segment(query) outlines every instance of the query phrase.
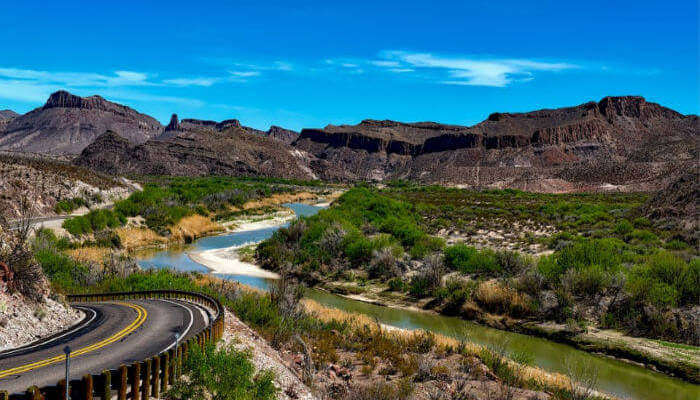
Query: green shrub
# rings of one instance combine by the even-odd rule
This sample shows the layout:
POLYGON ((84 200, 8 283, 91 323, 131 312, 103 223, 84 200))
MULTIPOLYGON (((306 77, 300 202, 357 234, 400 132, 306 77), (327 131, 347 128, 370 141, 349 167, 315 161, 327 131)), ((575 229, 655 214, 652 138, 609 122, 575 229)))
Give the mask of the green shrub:
POLYGON ((83 235, 109 228, 114 228, 122 225, 126 222, 126 218, 122 215, 107 209, 97 209, 99 210, 94 210, 83 216, 74 217, 64 220, 62 226, 70 233, 74 235, 83 235))
POLYGON ((634 267, 629 275, 627 287, 631 294, 638 299, 649 302, 660 307, 669 306, 674 307, 689 304, 698 304, 700 297, 700 259, 696 258, 688 263, 672 253, 665 251, 659 251, 649 257, 646 263, 634 267))
POLYGON ((274 373, 268 369, 256 373, 255 367, 250 360, 250 353, 237 350, 232 346, 217 348, 212 344, 208 344, 203 351, 199 346, 192 346, 184 364, 184 371, 189 378, 187 382, 180 382, 173 387, 168 394, 173 398, 180 399, 202 399, 209 398, 213 400, 271 400, 276 399, 278 390, 274 384, 274 373))
POLYGON ((473 247, 462 244, 456 244, 445 248, 445 264, 449 269, 456 270, 466 274, 473 273, 487 273, 492 274, 501 272, 502 268, 498 261, 497 255, 494 251, 489 249, 479 250, 473 247))
POLYGON ((619 234, 620 235, 625 235, 631 232, 634 228, 634 226, 627 219, 623 219, 615 225, 615 230, 614 228, 615 233, 619 234))

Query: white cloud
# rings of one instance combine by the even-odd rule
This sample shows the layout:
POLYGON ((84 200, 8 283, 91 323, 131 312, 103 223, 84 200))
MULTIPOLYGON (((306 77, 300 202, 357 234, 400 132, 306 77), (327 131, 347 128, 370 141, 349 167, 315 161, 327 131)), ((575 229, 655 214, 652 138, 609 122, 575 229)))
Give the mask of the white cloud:
MULTIPOLYGON (((430 53, 420 53, 400 51, 385 51, 380 53, 380 57, 386 58, 393 66, 387 70, 394 72, 408 72, 412 69, 418 69, 437 72, 436 80, 442 84, 504 87, 515 81, 532 80, 534 72, 556 72, 578 68, 579 66, 563 62, 545 62, 526 59, 476 57, 458 56, 437 56, 430 53)), ((387 65, 378 64, 375 60, 374 65, 383 66, 387 65)))
POLYGON ((257 71, 228 71, 229 73, 235 77, 242 77, 240 78, 259 76, 261 72, 257 71))
POLYGON ((370 61, 370 64, 380 67, 391 67, 393 68, 398 67, 402 64, 396 61, 376 60, 372 60, 374 61, 370 61))
POLYGON ((183 87, 190 86, 196 86, 209 87, 216 83, 220 81, 220 78, 213 78, 197 77, 195 78, 182 78, 168 79, 163 81, 165 84, 183 87))

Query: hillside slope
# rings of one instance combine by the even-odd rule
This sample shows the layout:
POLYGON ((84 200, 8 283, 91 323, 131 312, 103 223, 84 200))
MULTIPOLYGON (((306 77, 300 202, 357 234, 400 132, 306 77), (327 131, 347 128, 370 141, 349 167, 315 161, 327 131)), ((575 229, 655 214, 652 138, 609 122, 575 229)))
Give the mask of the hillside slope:
POLYGON ((162 135, 141 145, 134 145, 113 132, 109 132, 98 139, 84 150, 80 156, 74 160, 75 164, 111 174, 140 174, 194 176, 217 175, 244 176, 262 176, 304 179, 316 178, 292 147, 279 141, 248 132, 239 126, 227 125, 220 130, 212 129, 190 120, 183 120, 183 124, 171 123, 162 135))
POLYGON ((52 94, 43 106, 10 120, 0 132, 0 150, 5 150, 57 155, 66 154, 79 154, 83 149, 106 131, 110 130, 135 143, 142 143, 160 133, 162 125, 155 119, 125 106, 108 101, 99 96, 81 97, 73 95, 65 91, 59 91, 52 94))

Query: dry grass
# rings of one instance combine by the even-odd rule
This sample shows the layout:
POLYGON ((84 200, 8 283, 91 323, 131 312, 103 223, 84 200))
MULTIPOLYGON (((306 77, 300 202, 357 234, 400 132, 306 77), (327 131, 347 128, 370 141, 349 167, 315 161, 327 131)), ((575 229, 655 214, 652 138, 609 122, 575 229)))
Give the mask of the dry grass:
POLYGON ((285 203, 312 200, 318 198, 318 195, 310 192, 300 192, 296 193, 283 193, 273 194, 272 196, 256 200, 248 201, 243 205, 243 209, 247 210, 257 208, 277 205, 285 203))
POLYGON ((101 264, 104 260, 112 251, 112 249, 104 247, 85 247, 79 248, 66 250, 66 254, 75 260, 82 263, 94 263, 101 264))
POLYGON ((145 247, 158 246, 167 243, 168 239, 145 227, 122 227, 115 230, 120 239, 123 247, 128 250, 133 250, 145 247))
MULTIPOLYGON (((348 323, 353 328, 361 328, 368 327, 373 330, 383 329, 384 334, 407 340, 426 334, 424 330, 408 330, 396 328, 390 328, 378 325, 376 321, 363 314, 350 313, 340 310, 324 306, 312 300, 304 299, 302 303, 305 309, 317 318, 323 321, 335 320, 348 323)), ((544 387, 566 389, 570 387, 568 378, 560 374, 548 372, 536 367, 518 365, 513 361, 508 361, 512 366, 518 366, 517 370, 520 374, 520 378, 524 381, 532 381, 544 387)), ((466 355, 479 357, 482 351, 483 346, 470 342, 461 342, 454 338, 438 334, 433 334, 437 348, 454 349, 461 348, 466 355)))
POLYGON ((475 291, 475 297, 479 304, 489 311, 494 312, 503 313, 515 316, 522 316, 527 314, 531 308, 531 302, 528 296, 517 291, 500 282, 494 280, 492 281, 482 282, 475 291))
POLYGON ((170 241, 188 242, 208 234, 224 231, 223 226, 217 223, 212 221, 209 218, 196 214, 182 218, 175 226, 171 228, 172 235, 170 241))

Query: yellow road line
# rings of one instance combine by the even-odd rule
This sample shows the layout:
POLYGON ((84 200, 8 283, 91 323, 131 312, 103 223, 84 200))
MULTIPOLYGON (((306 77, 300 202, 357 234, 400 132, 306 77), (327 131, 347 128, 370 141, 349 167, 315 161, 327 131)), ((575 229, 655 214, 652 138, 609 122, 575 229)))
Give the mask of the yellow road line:
MULTIPOLYGON (((113 335, 96 343, 71 352, 71 358, 86 354, 104 347, 119 340, 128 335, 140 327, 145 321, 147 317, 147 311, 139 305, 119 302, 119 304, 132 308, 138 313, 137 318, 125 328, 113 335)), ((32 363, 6 370, 0 372, 0 378, 18 374, 53 364, 61 362, 65 360, 65 354, 57 356, 32 363)))

